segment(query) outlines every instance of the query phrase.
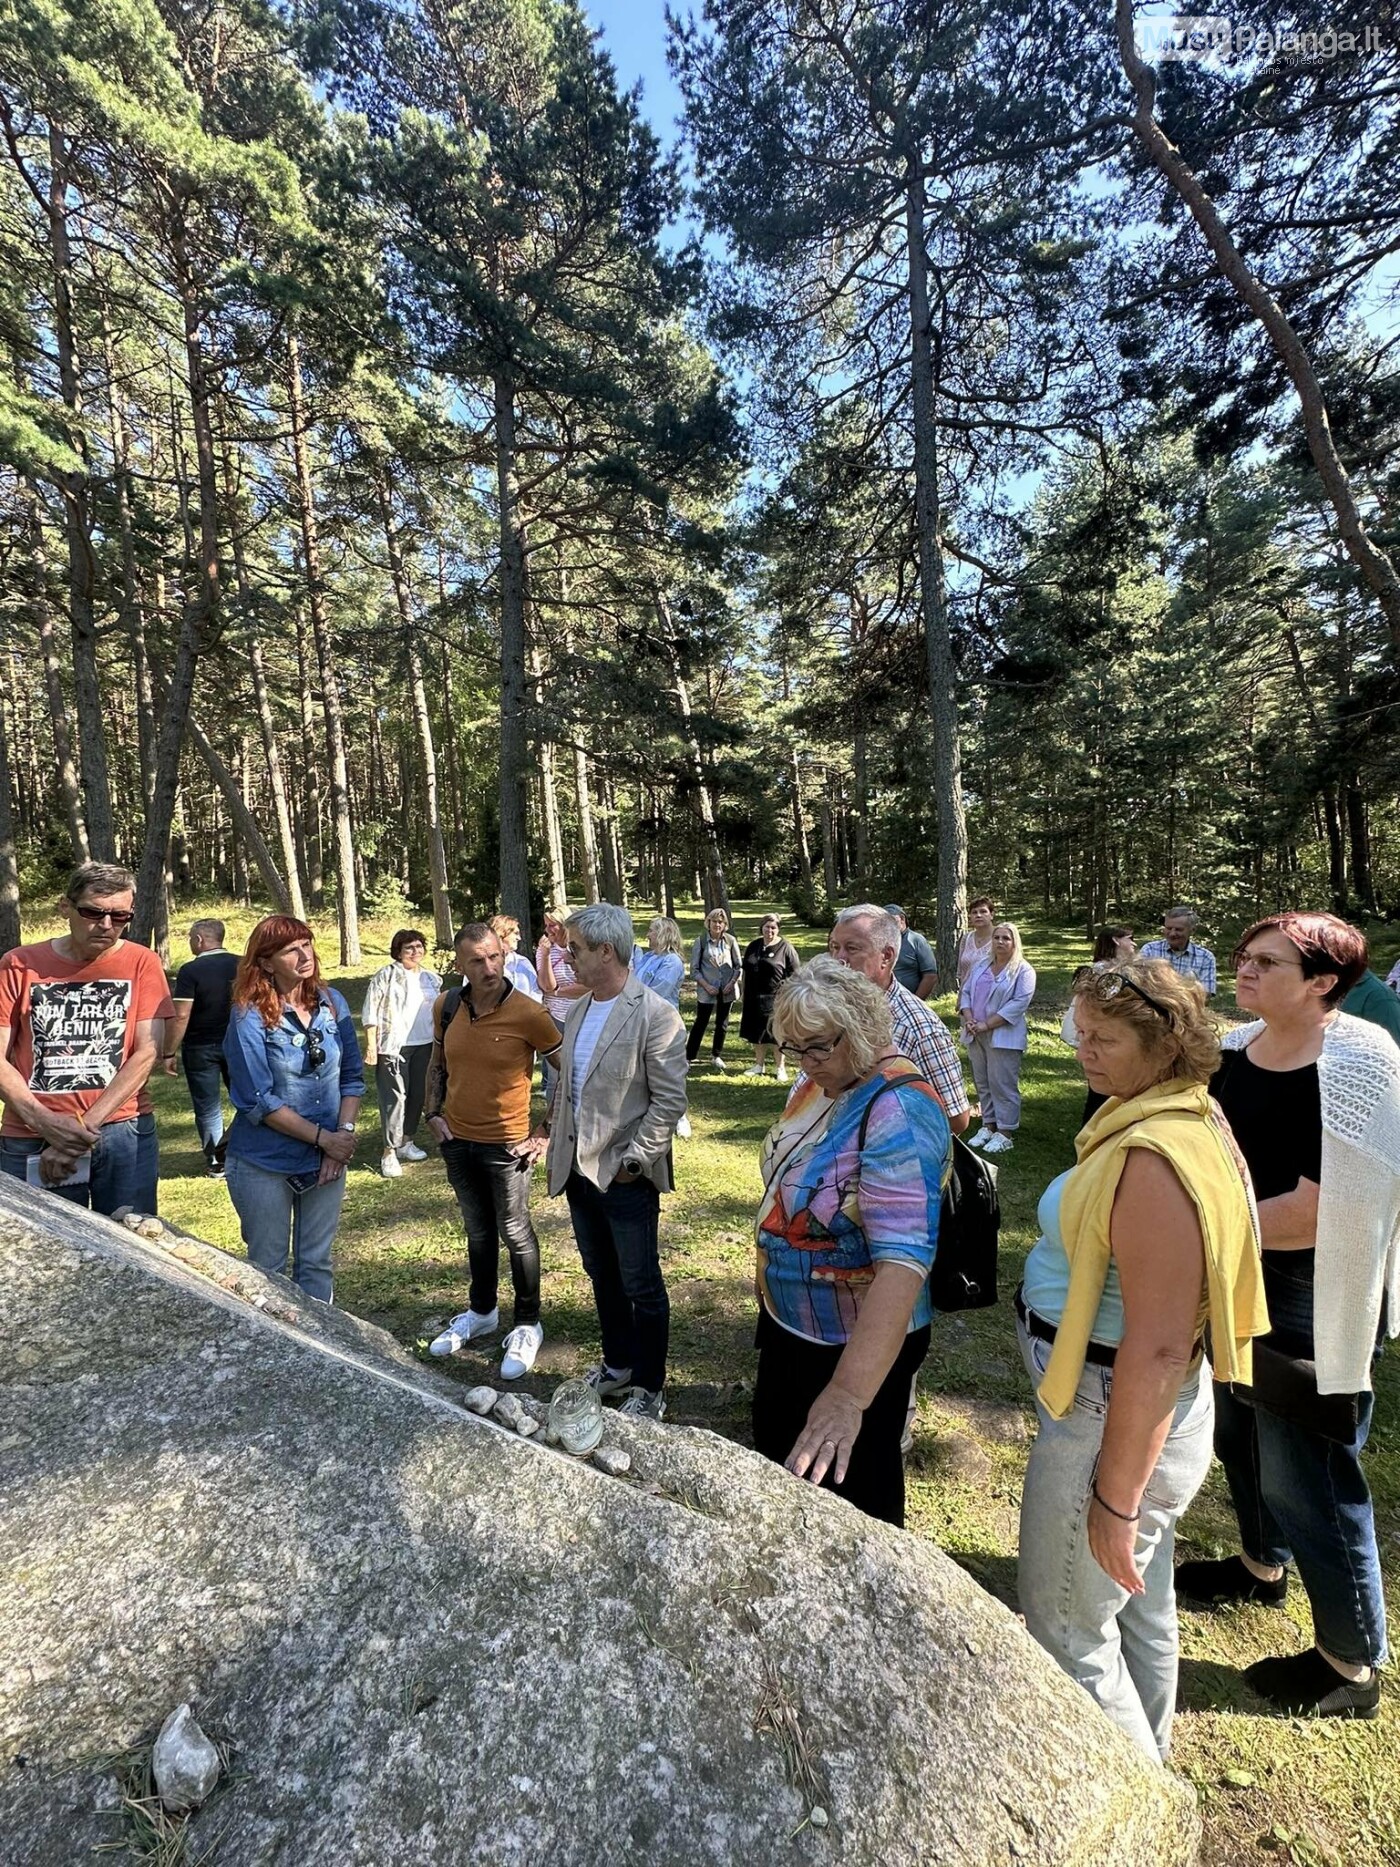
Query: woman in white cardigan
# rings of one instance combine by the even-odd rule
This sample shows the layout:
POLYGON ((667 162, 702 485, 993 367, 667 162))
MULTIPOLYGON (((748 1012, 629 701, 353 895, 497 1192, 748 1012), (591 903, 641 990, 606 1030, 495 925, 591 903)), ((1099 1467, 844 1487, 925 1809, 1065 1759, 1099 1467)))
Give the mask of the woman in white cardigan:
POLYGON ((1245 933, 1235 954, 1237 1002, 1259 1019, 1226 1035, 1221 1069, 1212 1085, 1251 1171, 1258 1200, 1270 1334, 1256 1343, 1252 1405, 1227 1386, 1216 1390, 1216 1450, 1225 1468, 1240 1529, 1243 1555, 1179 1566, 1177 1593, 1207 1606, 1240 1599, 1280 1606, 1287 1594, 1289 1564, 1295 1565, 1311 1606, 1316 1645, 1309 1651, 1258 1661, 1244 1678, 1263 1697, 1286 1712, 1369 1718, 1379 1714, 1379 1670, 1387 1655, 1385 1609, 1370 1492, 1359 1460, 1372 1415, 1371 1369, 1384 1328, 1395 1334, 1400 1314, 1400 1049, 1386 1031, 1339 1011, 1339 1004, 1367 966, 1367 948, 1361 932, 1333 915, 1285 913, 1258 922, 1245 933))
POLYGON ((1022 1112, 1019 1080, 1022 1061, 1027 1045, 1027 1013, 1038 983, 1035 970, 1024 957, 1018 928, 1004 921, 993 928, 989 955, 975 964, 961 987, 958 1004, 964 1039, 981 1106, 982 1125, 969 1144, 990 1154, 1010 1151, 1022 1112))

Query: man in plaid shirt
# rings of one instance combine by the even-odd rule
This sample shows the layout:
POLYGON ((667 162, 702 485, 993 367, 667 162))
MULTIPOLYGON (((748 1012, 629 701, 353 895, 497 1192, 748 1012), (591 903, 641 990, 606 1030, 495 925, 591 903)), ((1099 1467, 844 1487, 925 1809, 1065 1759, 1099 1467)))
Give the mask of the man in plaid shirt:
POLYGON ((838 915, 828 940, 828 951, 838 962, 864 974, 886 994, 892 1016, 894 1045, 935 1088, 953 1133, 961 1133, 969 1123, 970 1111, 957 1052, 943 1022, 929 1006, 895 979, 894 969, 901 945, 901 930, 891 914, 876 904, 866 903, 847 908, 838 915))
POLYGON ((1163 937, 1146 942, 1140 950, 1139 957, 1145 959, 1164 959, 1178 974, 1196 977, 1202 985, 1208 1000, 1215 994, 1217 982, 1216 956, 1208 949, 1195 943, 1191 937, 1200 917, 1188 906, 1176 906, 1163 916, 1163 937))

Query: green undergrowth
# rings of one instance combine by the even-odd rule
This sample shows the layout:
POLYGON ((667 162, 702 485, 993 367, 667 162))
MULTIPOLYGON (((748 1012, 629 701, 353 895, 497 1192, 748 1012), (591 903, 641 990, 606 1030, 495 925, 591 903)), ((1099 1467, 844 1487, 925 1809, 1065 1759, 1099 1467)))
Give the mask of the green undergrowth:
MULTIPOLYGON (((1034 1423, 1008 1299, 1036 1230, 1036 1201, 1050 1179, 1070 1162, 1084 1085, 1057 1031, 1072 969, 1085 955, 1079 936, 1026 921, 1022 932, 1041 981, 1024 1076, 1025 1110, 1018 1146, 1001 1163, 1004 1301, 994 1310, 939 1321, 920 1381, 919 1417, 908 1467, 910 1529, 935 1540, 993 1592, 1014 1605, 1018 1493, 1034 1423)), ((1394 1867, 1400 1856, 1400 1692, 1388 1678, 1379 1722, 1356 1726, 1266 1717, 1241 1684, 1240 1669, 1255 1658, 1304 1646, 1311 1640, 1306 1605, 1295 1588, 1286 1614, 1254 1608, 1182 1616, 1182 1705, 1172 1766, 1197 1789, 1207 1832, 1202 1859, 1212 1867, 1283 1861, 1302 1867, 1394 1867)), ((694 1138, 677 1146, 678 1191, 663 1206, 662 1241, 673 1312, 668 1418, 746 1440, 753 1366, 752 1224, 760 1193, 758 1146, 784 1095, 774 1081, 745 1079, 750 1050, 733 1037, 726 1075, 703 1063, 689 1078, 694 1138)), ((371 1088, 338 1243, 337 1301, 420 1349, 466 1298, 461 1222, 435 1157, 388 1182, 373 1172, 380 1149, 371 1088)), ((534 1207, 542 1247, 545 1343, 529 1386, 539 1395, 591 1363, 598 1348, 591 1298, 560 1201, 548 1199, 537 1174, 534 1207)), ((232 1251, 240 1247, 226 1189, 204 1178, 182 1083, 161 1077, 154 1089, 161 1120, 164 1212, 174 1222, 232 1251)), ((1400 1618, 1395 1582, 1400 1561, 1400 1356, 1383 1359, 1368 1463, 1394 1625, 1400 1618)), ((1222 1553, 1232 1546, 1228 1499, 1217 1469, 1186 1519, 1181 1541, 1189 1553, 1222 1553)), ((385 959, 392 925, 366 928, 366 960, 353 977, 334 977, 358 1011, 365 977, 385 959)), ((461 1354, 445 1371, 466 1386, 492 1377, 496 1362, 489 1349, 461 1354)), ((742 942, 754 936, 765 903, 736 903, 735 930, 742 942)), ((822 932, 784 924, 804 957, 823 948, 822 932)), ((240 941, 253 917, 229 908, 230 944, 240 941)), ((688 940, 701 928, 693 903, 682 921, 688 940)), ((322 951, 334 953, 334 927, 325 925, 322 951)), ((951 1021, 952 998, 938 1004, 951 1021)))

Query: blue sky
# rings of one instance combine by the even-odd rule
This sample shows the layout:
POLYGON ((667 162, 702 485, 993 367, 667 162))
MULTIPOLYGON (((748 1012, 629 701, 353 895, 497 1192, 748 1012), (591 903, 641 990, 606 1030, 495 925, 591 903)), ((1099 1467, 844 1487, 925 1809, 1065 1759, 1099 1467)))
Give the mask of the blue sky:
MULTIPOLYGON (((582 0, 588 17, 603 30, 603 43, 612 58, 623 86, 629 89, 639 78, 643 85, 643 108, 667 147, 674 141, 682 101, 668 71, 665 58, 666 34, 663 0, 582 0)), ((688 10, 682 3, 678 10, 688 10)))

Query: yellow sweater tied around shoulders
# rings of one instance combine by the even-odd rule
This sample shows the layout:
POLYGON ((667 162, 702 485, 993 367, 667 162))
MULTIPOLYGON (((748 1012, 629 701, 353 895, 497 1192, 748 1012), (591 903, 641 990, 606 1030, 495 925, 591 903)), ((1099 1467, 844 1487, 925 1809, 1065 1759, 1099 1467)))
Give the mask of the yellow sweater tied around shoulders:
POLYGON ((1130 1148, 1148 1148, 1168 1160, 1195 1207, 1204 1245, 1206 1289, 1200 1322, 1209 1321, 1212 1365, 1218 1381, 1249 1383, 1252 1377, 1252 1339, 1269 1331, 1263 1286, 1258 1217, 1246 1167, 1222 1114, 1203 1085, 1168 1080, 1127 1101, 1111 1097, 1080 1131, 1076 1143, 1077 1163, 1064 1184, 1060 1205, 1060 1225, 1070 1272, 1065 1308, 1038 1395, 1052 1417, 1065 1417, 1073 1403, 1110 1264, 1112 1209, 1130 1148))

